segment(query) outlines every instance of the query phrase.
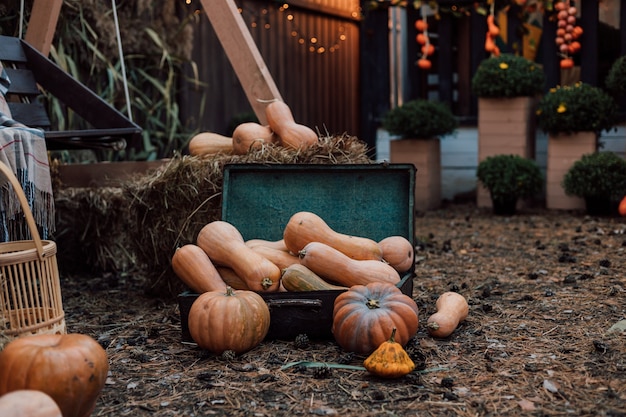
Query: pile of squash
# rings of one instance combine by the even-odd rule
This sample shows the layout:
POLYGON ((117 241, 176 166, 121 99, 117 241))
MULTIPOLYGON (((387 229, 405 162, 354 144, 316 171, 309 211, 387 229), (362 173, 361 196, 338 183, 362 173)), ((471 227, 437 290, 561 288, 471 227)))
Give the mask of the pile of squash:
POLYGON ((249 290, 257 292, 333 290, 349 288, 354 285, 365 285, 372 282, 385 282, 395 285, 400 282, 402 272, 410 271, 413 261, 413 245, 403 236, 390 236, 378 242, 368 238, 343 234, 334 230, 319 216, 311 212, 302 211, 292 215, 284 229, 283 239, 276 241, 253 239, 245 241, 235 226, 225 221, 213 221, 205 225, 199 232, 195 243, 189 243, 177 249, 172 258, 172 267, 177 276, 192 290, 201 294, 208 291, 225 291, 227 286, 237 290, 249 290))
MULTIPOLYGON (((394 358, 417 332, 419 325, 418 308, 414 300, 399 289, 402 274, 411 270, 414 260, 414 248, 409 240, 401 236, 389 236, 378 242, 365 237, 343 234, 332 229, 319 215, 302 210, 292 215, 284 229, 282 239, 278 241, 255 239, 246 240, 235 226, 225 221, 211 221, 201 229, 194 244, 187 244, 177 249, 172 258, 172 267, 177 276, 192 290, 200 294, 191 307, 188 317, 188 326, 191 338, 202 348, 220 355, 228 350, 241 353, 256 347, 268 333, 270 321, 269 309, 259 293, 282 291, 316 291, 341 290, 334 301, 332 332, 338 344, 346 351, 367 355, 366 368, 376 375, 395 378, 414 369, 410 360, 387 375, 381 374, 380 369, 388 369, 388 364, 380 364, 381 349, 392 351, 394 358)), ((465 298, 457 293, 450 292, 441 295, 437 303, 438 311, 429 318, 426 328, 433 337, 448 337, 467 316, 468 308, 465 298)))
POLYGON ((202 132, 191 138, 188 147, 190 155, 204 157, 220 153, 228 153, 236 155, 242 155, 247 153, 252 149, 260 147, 264 144, 274 144, 296 150, 305 148, 316 144, 319 138, 317 133, 307 126, 296 123, 290 108, 287 104, 279 100, 269 102, 265 109, 267 125, 251 122, 240 123, 233 131, 231 138, 212 132, 202 132))
POLYGON ((200 347, 219 354, 227 350, 242 353, 256 346, 263 340, 269 328, 269 310, 259 293, 283 291, 306 291, 347 290, 356 285, 364 286, 371 283, 385 284, 402 295, 396 286, 401 280, 400 274, 410 270, 413 262, 413 246, 405 237, 391 236, 378 242, 368 238, 343 234, 334 230, 319 216, 311 212, 303 211, 293 214, 284 228, 283 239, 276 241, 253 239, 245 241, 240 231, 230 223, 218 220, 206 224, 197 235, 196 242, 183 245, 174 252, 171 262, 173 271, 189 288, 200 295, 194 302, 189 312, 188 325, 191 337, 200 347), (227 314, 234 309, 240 311, 238 315, 227 314), (223 317, 228 317, 226 326, 223 317))

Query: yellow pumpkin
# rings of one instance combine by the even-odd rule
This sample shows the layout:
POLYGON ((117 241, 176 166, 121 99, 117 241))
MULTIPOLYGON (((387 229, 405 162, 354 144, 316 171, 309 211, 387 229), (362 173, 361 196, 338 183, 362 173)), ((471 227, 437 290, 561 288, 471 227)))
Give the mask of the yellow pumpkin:
POLYGON ((413 371, 416 366, 404 349, 403 346, 395 341, 396 328, 393 328, 390 338, 384 342, 369 356, 364 360, 364 366, 370 373, 383 378, 398 378, 406 375, 413 371))

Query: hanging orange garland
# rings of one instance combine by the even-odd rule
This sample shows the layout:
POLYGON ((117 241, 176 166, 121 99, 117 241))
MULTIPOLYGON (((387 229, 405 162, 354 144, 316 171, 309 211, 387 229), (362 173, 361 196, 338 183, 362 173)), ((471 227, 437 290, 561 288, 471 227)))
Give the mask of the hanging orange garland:
POLYGON ((484 49, 491 54, 496 57, 500 55, 500 50, 496 43, 496 37, 499 35, 500 31, 499 27, 495 23, 495 18, 492 7, 491 13, 487 15, 487 29, 484 49))
POLYGON ((570 3, 570 0, 563 0, 554 4, 554 7, 557 12, 557 28, 555 42, 559 49, 559 53, 561 57, 560 63, 560 67, 565 69, 574 67, 574 62, 571 56, 580 51, 581 45, 578 40, 584 31, 580 26, 576 25, 577 8, 570 3))
POLYGON ((428 33, 428 24, 426 20, 426 17, 422 14, 421 18, 415 21, 415 27, 418 32, 416 38, 417 43, 421 45, 421 57, 417 60, 417 65, 420 69, 427 70, 432 69, 432 63, 429 57, 433 55, 435 51, 435 47, 430 43, 430 39, 428 33))

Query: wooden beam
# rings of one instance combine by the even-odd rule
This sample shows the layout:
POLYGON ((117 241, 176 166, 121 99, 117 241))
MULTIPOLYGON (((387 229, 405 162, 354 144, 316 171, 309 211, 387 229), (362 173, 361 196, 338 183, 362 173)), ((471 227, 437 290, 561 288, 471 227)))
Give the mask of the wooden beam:
POLYGON ((24 39, 32 46, 46 56, 50 55, 49 54, 62 4, 64 0, 34 0, 33 6, 31 10, 31 14, 24 39))
POLYGON ((233 0, 201 0, 202 5, 231 64, 258 119, 261 124, 266 124, 265 109, 268 100, 283 100, 248 29, 233 0))

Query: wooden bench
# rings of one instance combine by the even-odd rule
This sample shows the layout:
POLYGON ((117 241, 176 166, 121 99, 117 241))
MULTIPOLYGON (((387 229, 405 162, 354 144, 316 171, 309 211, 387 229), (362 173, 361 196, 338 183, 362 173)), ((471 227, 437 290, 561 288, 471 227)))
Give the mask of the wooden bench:
POLYGON ((141 145, 141 128, 113 107, 26 42, 18 38, 0 35, 0 61, 10 81, 6 98, 13 119, 30 127, 43 128, 48 150, 71 149, 105 148, 122 151, 128 145, 138 150, 141 145), (78 130, 70 130, 56 131, 51 129, 51 123, 47 113, 42 95, 42 89, 58 99, 88 124, 89 128, 78 130))

